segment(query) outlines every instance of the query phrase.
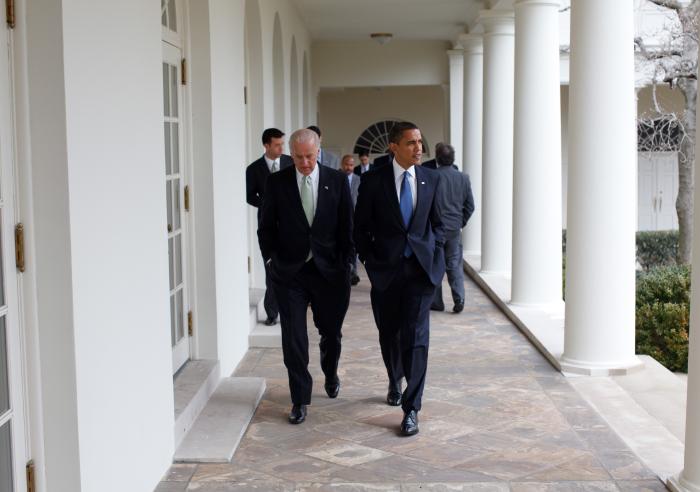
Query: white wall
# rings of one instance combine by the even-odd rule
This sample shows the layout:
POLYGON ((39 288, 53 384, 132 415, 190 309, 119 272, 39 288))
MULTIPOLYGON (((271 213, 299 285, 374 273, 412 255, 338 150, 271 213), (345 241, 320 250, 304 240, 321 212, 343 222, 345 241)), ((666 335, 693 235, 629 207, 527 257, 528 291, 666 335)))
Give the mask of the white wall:
POLYGON ((31 2, 28 13, 28 113, 18 119, 28 118, 29 146, 19 160, 31 166, 29 188, 21 191, 32 198, 33 217, 27 219, 35 230, 36 264, 31 266, 36 283, 38 336, 40 357, 46 481, 45 490, 93 491, 152 490, 169 464, 173 450, 173 398, 169 325, 167 243, 164 206, 160 12, 157 4, 133 0, 118 2, 64 0, 59 6, 53 2, 31 2))
POLYGON ((438 85, 449 83, 448 57, 445 52, 451 48, 451 43, 439 41, 422 41, 394 40, 383 46, 371 40, 365 41, 330 41, 314 42, 312 50, 313 56, 312 63, 313 83, 316 88, 347 87, 360 87, 438 85))
POLYGON ((322 90, 319 98, 320 124, 324 131, 324 145, 341 153, 353 153, 355 142, 362 132, 371 124, 388 119, 396 119, 412 121, 421 129, 428 144, 430 157, 434 157, 434 147, 436 143, 447 139, 447 124, 445 116, 445 93, 449 90, 443 86, 421 86, 411 87, 355 88, 336 90, 322 90))

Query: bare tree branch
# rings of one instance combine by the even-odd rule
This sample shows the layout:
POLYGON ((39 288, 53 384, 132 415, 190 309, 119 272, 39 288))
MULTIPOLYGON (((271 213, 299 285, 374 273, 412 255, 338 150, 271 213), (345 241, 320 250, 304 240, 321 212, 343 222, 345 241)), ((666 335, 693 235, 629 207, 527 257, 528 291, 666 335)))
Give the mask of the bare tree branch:
POLYGON ((644 43, 641 37, 635 37, 634 41, 635 45, 639 48, 640 53, 648 60, 656 60, 669 57, 679 57, 683 55, 683 51, 680 49, 672 48, 668 48, 650 51, 648 49, 644 43))
POLYGON ((677 0, 647 0, 656 5, 667 8, 677 11, 682 11, 685 7, 681 2, 677 0))

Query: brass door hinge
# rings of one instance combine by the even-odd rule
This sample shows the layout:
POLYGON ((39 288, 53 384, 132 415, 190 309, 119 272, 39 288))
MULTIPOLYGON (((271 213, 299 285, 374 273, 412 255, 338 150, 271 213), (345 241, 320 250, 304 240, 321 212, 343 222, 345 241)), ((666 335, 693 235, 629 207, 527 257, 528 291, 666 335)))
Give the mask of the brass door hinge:
POLYGON ((187 68, 186 59, 183 58, 181 61, 181 85, 186 85, 187 83, 187 68))
POLYGON ((189 185, 184 186, 184 205, 185 211, 190 211, 190 194, 189 185))
POLYGON ((247 258, 248 273, 251 273, 251 258, 249 255, 247 258))
POLYGON ((26 465, 26 474, 27 492, 36 492, 35 479, 35 466, 33 460, 30 460, 26 465))
POLYGON ((6 0, 6 21, 9 28, 14 29, 16 20, 15 17, 15 0, 6 0))
POLYGON ((244 86, 243 90, 244 94, 244 105, 247 105, 247 86, 244 86))
POLYGON ((24 228, 22 223, 18 223, 15 227, 15 245, 16 265, 17 269, 21 272, 25 272, 25 261, 24 238, 24 228))
POLYGON ((188 334, 191 338, 193 335, 193 315, 192 311, 189 311, 187 316, 188 328, 188 334))

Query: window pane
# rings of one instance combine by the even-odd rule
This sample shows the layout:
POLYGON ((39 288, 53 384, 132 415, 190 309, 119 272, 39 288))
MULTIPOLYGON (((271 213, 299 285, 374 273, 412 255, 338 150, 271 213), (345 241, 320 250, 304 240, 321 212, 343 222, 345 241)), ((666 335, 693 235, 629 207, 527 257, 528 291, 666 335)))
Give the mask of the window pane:
POLYGON ((9 382, 8 375, 8 359, 6 335, 5 316, 0 319, 0 415, 6 413, 10 408, 9 382))
POLYGON ((180 191, 180 180, 175 178, 172 182, 173 214, 173 222, 174 231, 179 230, 181 226, 181 222, 180 191))
POLYGON ((165 163, 166 175, 171 174, 171 137, 170 133, 171 131, 169 122, 164 122, 164 135, 165 157, 165 163))
POLYGON ((167 27, 167 17, 166 4, 166 0, 161 0, 162 23, 162 25, 167 27))
POLYGON ((175 230, 173 223, 173 214, 172 191, 171 181, 166 181, 166 189, 167 211, 167 218, 168 232, 171 232, 175 230))
POLYGON ((173 238, 174 242, 174 265, 175 275, 174 273, 175 286, 181 285, 182 281, 182 245, 181 247, 182 239, 182 235, 178 234, 173 238))
POLYGON ((12 456, 10 427, 10 423, 8 420, 0 429, 0 492, 13 492, 12 456))
POLYGON ((2 248, 2 236, 0 236, 0 305, 5 306, 6 301, 5 298, 4 286, 5 284, 3 261, 2 248))
POLYGON ((177 32, 177 26, 176 11, 175 0, 169 0, 168 7, 170 19, 170 29, 173 31, 177 32))
POLYGON ((176 319, 175 312, 176 314, 175 303, 175 297, 174 295, 170 297, 170 303, 171 325, 171 346, 175 347, 176 341, 176 319))
POLYGON ((171 102, 171 116, 176 117, 178 116, 178 71, 176 66, 170 65, 170 82, 171 86, 170 88, 171 102))
POLYGON ((179 163, 179 123, 171 123, 172 131, 172 173, 176 174, 180 172, 179 163))
POLYGON ((163 74, 163 98, 164 116, 170 116, 170 92, 169 71, 167 62, 162 64, 163 74))
POLYGON ((177 310, 178 327, 177 336, 178 343, 184 336, 184 320, 183 316, 184 312, 183 305, 183 291, 182 289, 177 292, 176 296, 177 300, 176 302, 177 310))
POLYGON ((168 239, 169 262, 169 286, 171 291, 175 288, 174 282, 173 266, 174 256, 174 242, 172 238, 168 239))

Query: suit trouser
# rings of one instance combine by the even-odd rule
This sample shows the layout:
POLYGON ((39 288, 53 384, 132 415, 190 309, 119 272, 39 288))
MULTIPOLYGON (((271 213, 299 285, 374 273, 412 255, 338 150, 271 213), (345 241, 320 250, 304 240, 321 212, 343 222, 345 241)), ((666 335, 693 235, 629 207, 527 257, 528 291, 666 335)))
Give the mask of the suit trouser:
POLYGON ((270 274, 269 269, 269 265, 265 264, 265 279, 266 289, 264 297, 264 306, 267 317, 271 319, 276 319, 279 313, 279 309, 278 304, 274 290, 273 283, 270 274))
POLYGON ((407 384, 402 396, 402 407, 405 413, 411 410, 420 411, 427 369, 429 341, 429 309, 435 288, 415 256, 403 260, 401 266, 388 288, 381 292, 373 287, 370 294, 375 321, 378 327, 381 352, 386 367, 390 385, 398 386, 404 376, 407 384))
POLYGON ((330 282, 322 276, 313 261, 307 262, 289 284, 274 283, 275 291, 279 305, 284 363, 288 371, 289 385, 293 404, 309 404, 311 400, 313 380, 308 370, 309 356, 307 325, 307 307, 311 306, 314 323, 320 333, 320 359, 322 371, 327 379, 334 380, 337 376, 337 370, 341 350, 342 324, 348 308, 350 295, 350 287, 349 282, 340 285, 330 282))
MULTIPOLYGON (((450 287, 454 304, 464 303, 465 299, 464 280, 463 251, 461 239, 461 230, 445 232, 444 252, 446 267, 446 273, 450 287)), ((443 311, 445 307, 442 297, 442 283, 439 283, 436 289, 432 306, 443 311)))

